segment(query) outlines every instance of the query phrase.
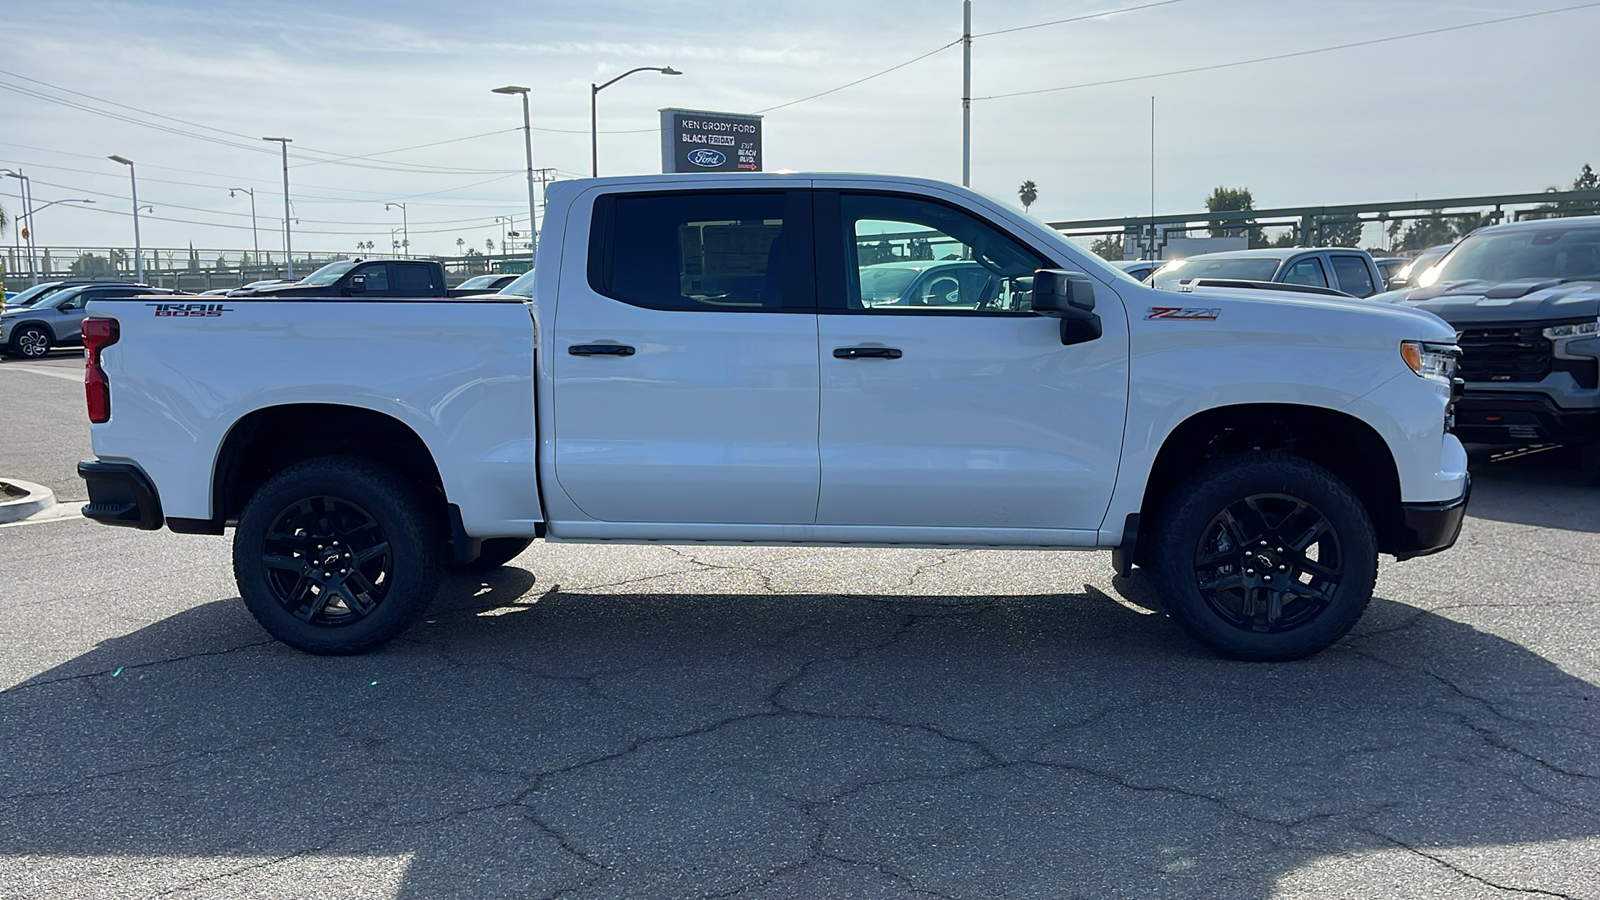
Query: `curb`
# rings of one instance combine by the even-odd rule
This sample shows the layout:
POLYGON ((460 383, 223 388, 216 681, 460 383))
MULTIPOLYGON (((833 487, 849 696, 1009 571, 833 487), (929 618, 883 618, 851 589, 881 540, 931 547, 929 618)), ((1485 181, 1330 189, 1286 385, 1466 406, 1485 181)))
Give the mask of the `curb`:
POLYGON ((53 492, 49 488, 29 482, 12 479, 0 479, 0 487, 6 487, 12 490, 0 490, 0 524, 20 521, 54 506, 56 502, 53 492), (19 496, 13 496, 12 492, 19 490, 23 493, 19 496))

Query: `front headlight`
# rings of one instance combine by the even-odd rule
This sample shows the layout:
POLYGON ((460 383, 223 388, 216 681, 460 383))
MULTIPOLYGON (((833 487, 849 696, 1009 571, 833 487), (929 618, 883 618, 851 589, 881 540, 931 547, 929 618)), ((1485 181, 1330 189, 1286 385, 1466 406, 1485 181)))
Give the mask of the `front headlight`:
POLYGON ((1548 327, 1542 330, 1543 336, 1552 340, 1568 338, 1594 336, 1600 333, 1600 321, 1592 322, 1560 325, 1548 327))
POLYGON ((1461 352, 1460 348, 1454 345, 1412 341, 1404 341, 1401 345, 1401 355, 1406 364, 1419 376, 1442 381, 1448 385, 1453 379, 1461 352))

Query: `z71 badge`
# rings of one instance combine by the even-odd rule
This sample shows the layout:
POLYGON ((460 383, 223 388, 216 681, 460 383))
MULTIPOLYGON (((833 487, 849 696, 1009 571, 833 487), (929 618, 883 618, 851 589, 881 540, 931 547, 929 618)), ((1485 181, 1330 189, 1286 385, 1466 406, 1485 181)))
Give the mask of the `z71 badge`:
POLYGON ((1147 311, 1146 319, 1216 320, 1221 312, 1220 308, 1151 307, 1147 311))
POLYGON ((219 317, 225 313, 234 311, 221 304, 189 303, 155 303, 146 305, 155 309, 154 316, 159 317, 219 317))

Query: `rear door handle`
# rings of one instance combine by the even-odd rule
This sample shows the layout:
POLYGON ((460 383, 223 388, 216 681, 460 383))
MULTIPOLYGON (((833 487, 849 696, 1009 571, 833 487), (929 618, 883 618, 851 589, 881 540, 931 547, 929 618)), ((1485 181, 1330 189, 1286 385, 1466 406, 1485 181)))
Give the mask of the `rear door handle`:
POLYGON ((606 343, 598 344, 574 344, 569 346, 568 353, 575 356, 590 356, 599 355, 622 356, 631 356, 635 354, 635 347, 627 345, 606 343))
POLYGON ((841 359, 860 359, 867 358, 898 359, 903 357, 902 351, 895 348, 871 346, 867 347, 851 347, 837 348, 833 350, 833 357, 841 359))

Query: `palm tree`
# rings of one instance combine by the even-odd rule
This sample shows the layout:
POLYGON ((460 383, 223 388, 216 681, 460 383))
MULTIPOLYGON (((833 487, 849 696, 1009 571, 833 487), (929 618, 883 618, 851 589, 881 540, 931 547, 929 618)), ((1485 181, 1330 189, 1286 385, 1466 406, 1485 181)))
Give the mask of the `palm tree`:
POLYGON ((464 243, 465 245, 465 238, 458 237, 455 242, 458 248, 458 255, 462 254, 464 243))
POLYGON ((8 215, 3 207, 0 207, 0 234, 2 234, 6 231, 10 221, 8 215))
POLYGON ((1031 180, 1025 180, 1019 188, 1019 197, 1026 213, 1033 202, 1037 200, 1038 193, 1035 183, 1031 180))

